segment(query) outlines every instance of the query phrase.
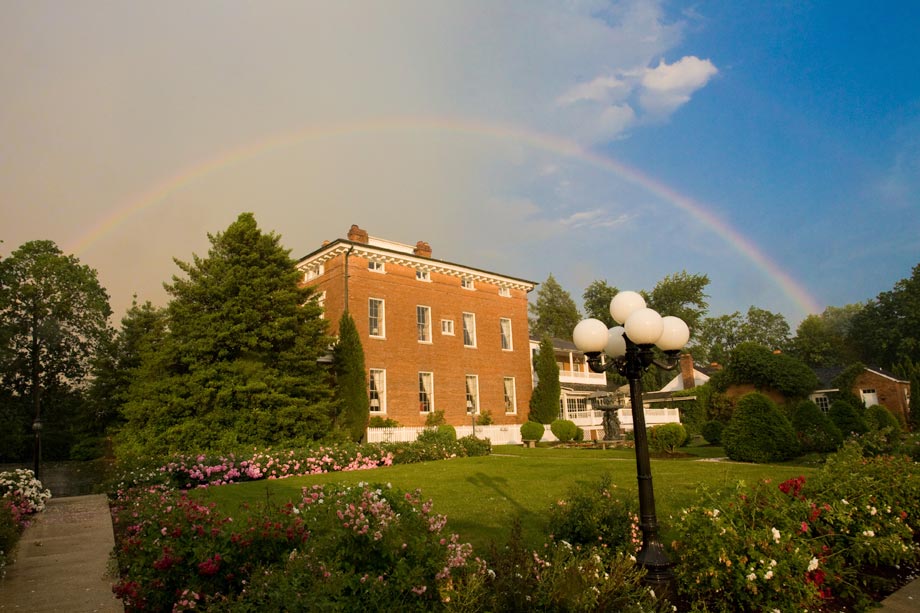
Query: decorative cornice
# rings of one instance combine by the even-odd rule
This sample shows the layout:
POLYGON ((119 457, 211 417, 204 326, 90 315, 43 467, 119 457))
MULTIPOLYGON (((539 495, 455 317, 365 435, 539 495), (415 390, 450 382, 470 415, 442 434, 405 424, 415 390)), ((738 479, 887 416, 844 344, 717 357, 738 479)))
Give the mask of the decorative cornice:
POLYGON ((444 261, 413 255, 339 239, 297 261, 297 268, 303 271, 347 253, 373 261, 397 265, 460 278, 466 278, 504 288, 520 290, 526 292, 532 291, 536 283, 444 261))

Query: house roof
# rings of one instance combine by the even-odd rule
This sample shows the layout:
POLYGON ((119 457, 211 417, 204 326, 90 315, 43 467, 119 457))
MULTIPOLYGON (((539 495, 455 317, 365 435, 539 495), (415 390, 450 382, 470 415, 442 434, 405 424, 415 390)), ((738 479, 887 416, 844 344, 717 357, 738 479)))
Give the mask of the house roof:
MULTIPOLYGON (((819 381, 819 385, 818 389, 827 390, 835 389, 833 381, 844 371, 844 367, 828 367, 826 368, 817 368, 813 369, 819 381)), ((891 372, 879 367, 870 367, 866 366, 864 370, 894 381, 906 383, 907 381, 901 379, 891 372)))

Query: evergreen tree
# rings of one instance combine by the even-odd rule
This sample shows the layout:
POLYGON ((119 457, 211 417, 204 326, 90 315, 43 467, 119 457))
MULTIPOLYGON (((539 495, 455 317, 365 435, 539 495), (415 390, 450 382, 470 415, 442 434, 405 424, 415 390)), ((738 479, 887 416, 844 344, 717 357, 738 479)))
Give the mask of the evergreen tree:
POLYGON ((173 282, 165 286, 171 298, 167 308, 168 331, 160 343, 143 354, 131 387, 131 398, 124 408, 126 423, 119 438, 124 453, 200 452, 210 450, 228 452, 241 447, 275 445, 290 446, 305 445, 329 432, 332 399, 328 373, 317 362, 330 345, 321 311, 311 288, 299 286, 301 276, 277 234, 260 232, 252 213, 243 213, 225 232, 209 237, 212 246, 206 259, 195 255, 192 264, 175 260, 187 278, 173 277, 173 282))
POLYGON ((531 304, 530 309, 533 316, 531 320, 531 333, 541 336, 547 335, 556 338, 571 340, 574 327, 579 323, 581 316, 573 299, 558 283, 551 273, 546 281, 538 288, 536 304, 531 304))
POLYGON ((560 407, 561 388, 559 378, 559 369, 555 359, 554 349, 551 339, 545 336, 541 342, 535 360, 535 372, 538 380, 531 397, 529 420, 544 424, 550 424, 559 417, 560 407))
POLYGON ((0 413, 3 446, 12 445, 0 452, 3 459, 25 459, 33 421, 40 418, 43 423, 43 455, 50 459, 67 459, 72 441, 72 433, 82 400, 82 390, 89 375, 94 354, 105 344, 111 333, 107 320, 111 312, 106 291, 99 284, 96 271, 80 263, 76 257, 64 255, 52 241, 40 240, 25 243, 0 263, 0 399, 5 404, 0 413), (12 450, 18 458, 6 456, 12 450))
POLYGON ((616 287, 608 285, 606 280, 595 280, 586 288, 583 294, 584 305, 586 317, 598 319, 603 322, 610 328, 618 325, 613 319, 610 313, 610 305, 611 301, 619 291, 616 287))
POLYGON ((369 407, 368 386, 364 354, 357 328, 351 315, 347 311, 342 314, 339 323, 339 337, 333 349, 334 360, 336 413, 337 411, 336 427, 345 431, 353 441, 360 442, 365 435, 369 419, 369 407))
POLYGON ((806 400, 795 405, 791 411, 791 422, 803 452, 812 452, 829 453, 837 450, 842 443, 843 437, 839 429, 833 422, 814 402, 806 400))
POLYGON ((837 427, 845 438, 855 434, 864 434, 868 432, 869 428, 863 416, 862 406, 858 408, 853 402, 840 398, 832 402, 828 412, 828 416, 837 427))

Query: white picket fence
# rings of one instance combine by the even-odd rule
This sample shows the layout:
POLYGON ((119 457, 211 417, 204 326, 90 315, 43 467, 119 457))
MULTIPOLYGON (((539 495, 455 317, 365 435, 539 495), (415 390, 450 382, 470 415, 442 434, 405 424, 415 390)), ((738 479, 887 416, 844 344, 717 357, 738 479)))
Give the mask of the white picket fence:
MULTIPOLYGON (((519 424, 474 426, 470 425, 455 426, 457 437, 463 437, 473 434, 478 438, 489 439, 493 445, 514 444, 522 444, 519 424)), ((396 427, 394 428, 367 428, 367 441, 371 443, 382 442, 414 442, 419 432, 424 431, 425 427, 396 427)), ((646 427, 667 423, 680 423, 679 410, 675 408, 653 409, 645 408, 646 427)), ((585 431, 585 440, 603 439, 603 426, 599 419, 578 418, 574 422, 585 431)), ((628 409, 620 409, 617 414, 623 431, 631 431, 633 427, 632 412, 628 409)), ((550 426, 546 425, 542 442, 553 442, 557 440, 550 430, 550 426)))

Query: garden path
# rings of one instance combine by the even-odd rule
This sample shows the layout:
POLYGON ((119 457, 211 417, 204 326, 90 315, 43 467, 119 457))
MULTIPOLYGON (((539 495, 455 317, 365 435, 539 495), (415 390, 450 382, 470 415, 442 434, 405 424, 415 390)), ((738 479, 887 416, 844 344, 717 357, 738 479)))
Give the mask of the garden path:
POLYGON ((120 601, 115 598, 111 590, 112 580, 108 573, 110 555, 114 546, 113 528, 106 495, 86 495, 51 499, 24 532, 17 547, 14 562, 6 567, 6 576, 0 579, 0 608, 1 612, 24 611, 38 613, 63 612, 72 613, 95 612, 105 613, 125 610, 120 601))

